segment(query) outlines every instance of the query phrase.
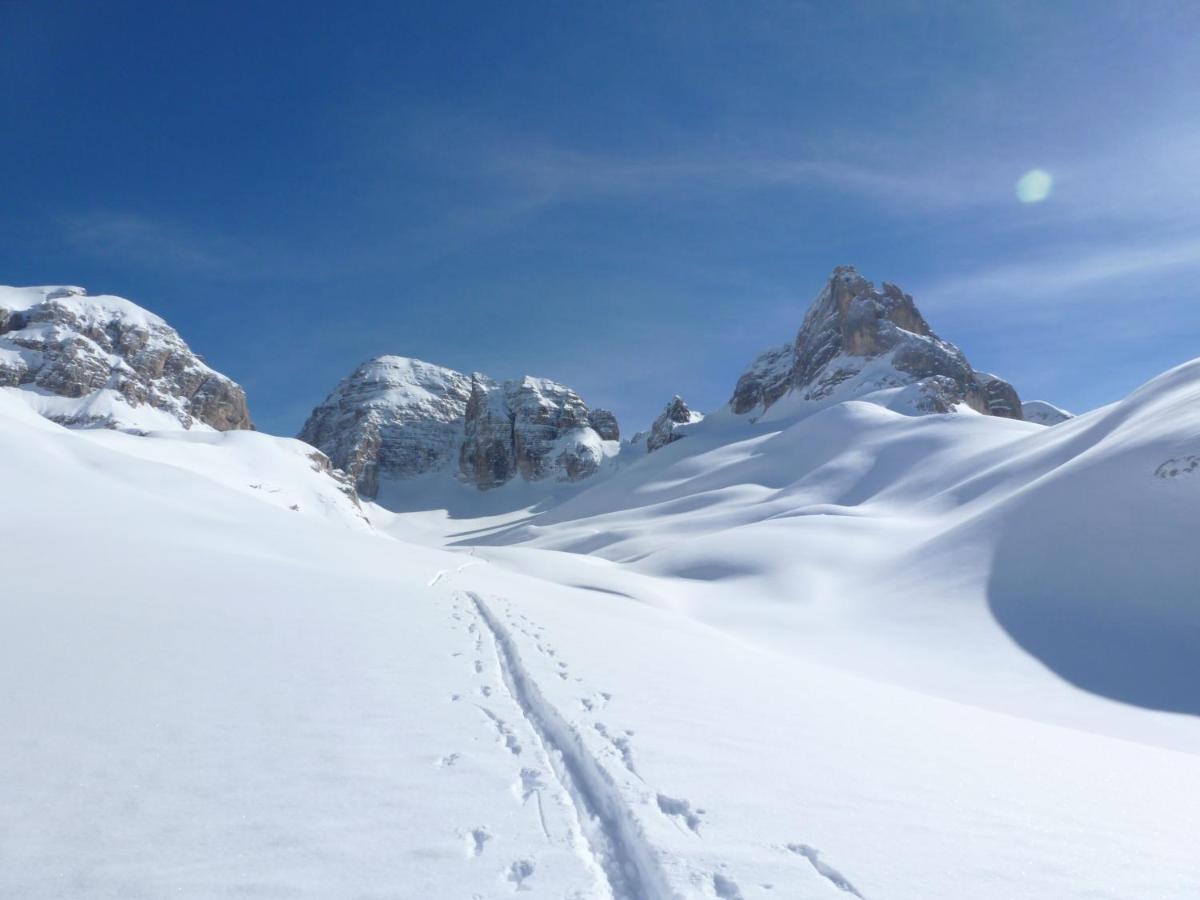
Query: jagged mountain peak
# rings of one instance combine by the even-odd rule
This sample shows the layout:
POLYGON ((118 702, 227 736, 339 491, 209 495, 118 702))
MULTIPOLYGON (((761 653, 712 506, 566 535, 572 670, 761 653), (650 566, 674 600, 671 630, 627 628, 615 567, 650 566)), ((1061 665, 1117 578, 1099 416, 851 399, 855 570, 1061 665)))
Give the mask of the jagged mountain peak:
POLYGON ((761 413, 788 394, 801 404, 825 405, 842 400, 868 396, 896 409, 912 413, 945 413, 966 407, 986 415, 1022 419, 1021 404, 1015 389, 1001 378, 974 370, 958 347, 936 335, 910 296, 892 282, 884 282, 879 290, 852 266, 838 266, 810 305, 794 341, 762 352, 741 376, 729 404, 734 414, 761 413))
POLYGON ((378 496, 381 478, 401 480, 437 471, 453 472, 462 481, 483 489, 497 487, 518 476, 528 481, 554 480, 577 481, 596 472, 606 454, 605 443, 619 440, 619 428, 611 411, 589 408, 575 391, 553 380, 531 376, 500 382, 480 372, 469 374, 408 357, 382 355, 361 364, 312 412, 299 437, 320 449, 355 479, 361 494, 378 496))
POLYGON ((68 426, 105 427, 135 431, 177 428, 210 427, 220 431, 252 428, 242 388, 204 363, 165 320, 127 299, 110 295, 91 296, 79 286, 42 286, 34 287, 0 287, 0 387, 19 389, 23 400, 48 418, 68 426))
POLYGON ((683 398, 677 394, 668 403, 653 423, 646 439, 646 452, 652 452, 683 437, 684 433, 680 430, 681 426, 693 424, 703 420, 703 414, 691 410, 683 398))

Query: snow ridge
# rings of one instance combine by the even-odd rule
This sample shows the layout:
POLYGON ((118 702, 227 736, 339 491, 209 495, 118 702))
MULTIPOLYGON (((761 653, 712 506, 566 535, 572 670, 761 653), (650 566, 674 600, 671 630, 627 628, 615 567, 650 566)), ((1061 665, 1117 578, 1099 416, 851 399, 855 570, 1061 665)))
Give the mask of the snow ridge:
POLYGON ((616 900, 674 900, 677 896, 669 887, 654 850, 609 775, 587 751, 579 734, 544 697, 522 662, 514 641, 508 631, 478 594, 466 592, 494 643, 504 683, 531 727, 544 745, 557 777, 576 806, 590 846, 616 900))

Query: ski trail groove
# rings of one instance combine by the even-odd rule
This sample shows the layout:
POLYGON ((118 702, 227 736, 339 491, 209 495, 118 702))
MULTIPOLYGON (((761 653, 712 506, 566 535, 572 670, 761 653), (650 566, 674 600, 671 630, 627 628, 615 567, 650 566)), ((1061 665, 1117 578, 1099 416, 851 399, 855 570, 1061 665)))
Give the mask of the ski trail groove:
POLYGON ((541 739, 556 775, 578 811, 588 844, 616 900, 677 900, 677 896, 669 887, 655 853, 611 778, 587 751, 579 734, 544 697, 534 680, 524 666, 511 635, 478 594, 467 592, 494 643, 504 684, 535 734, 541 739))

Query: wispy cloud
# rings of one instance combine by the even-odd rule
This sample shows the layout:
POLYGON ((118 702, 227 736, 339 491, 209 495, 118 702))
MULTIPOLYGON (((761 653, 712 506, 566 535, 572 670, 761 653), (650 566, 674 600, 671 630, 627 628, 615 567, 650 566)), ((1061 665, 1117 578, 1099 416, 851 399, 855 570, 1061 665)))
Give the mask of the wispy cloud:
POLYGON ((1191 269, 1200 271, 1200 238, 1189 237, 1156 243, 1106 245, 1073 252, 1060 249, 1050 256, 1042 256, 984 268, 915 288, 921 305, 930 309, 949 306, 961 307, 998 303, 1043 305, 1048 301, 1069 304, 1098 299, 1093 289, 1105 287, 1102 297, 1114 297, 1114 288, 1132 279, 1163 275, 1191 269))
POLYGON ((68 242, 79 252, 96 257, 110 257, 144 266, 189 270, 208 270, 220 267, 224 260, 217 241, 190 234, 184 229, 139 215, 121 212, 92 212, 58 217, 58 221, 68 242))

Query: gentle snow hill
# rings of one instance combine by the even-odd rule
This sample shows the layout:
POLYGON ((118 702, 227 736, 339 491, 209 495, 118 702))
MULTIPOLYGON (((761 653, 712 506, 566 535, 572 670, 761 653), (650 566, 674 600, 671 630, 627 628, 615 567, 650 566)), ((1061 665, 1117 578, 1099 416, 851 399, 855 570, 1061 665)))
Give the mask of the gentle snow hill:
POLYGON ((535 549, 587 554, 620 563, 615 579, 624 593, 689 613, 770 646, 823 659, 830 664, 967 702, 1139 739, 1151 730, 1170 744, 1200 747, 1190 722, 1125 714, 1119 708, 1071 690, 1011 646, 1013 640, 1055 674, 1095 694, 1154 709, 1199 714, 1200 647, 1200 558, 1189 549, 1200 513, 1200 369, 1198 360, 1155 379, 1126 400, 1047 429, 1030 423, 975 415, 908 416, 859 400, 818 409, 781 399, 758 423, 722 411, 688 427, 685 437, 619 470, 606 480, 551 505, 479 523, 433 522, 428 514, 401 515, 389 528, 441 527, 453 543, 504 545, 507 564, 532 573, 542 565, 535 549), (1004 677, 977 677, 981 663, 1004 677))
MULTIPOLYGON (((725 526, 726 551, 667 578, 592 556, 524 548, 435 549, 389 539, 301 493, 327 489, 296 443, 255 435, 147 437, 65 429, 0 396, 0 460, 8 473, 0 517, 6 551, 0 605, 0 785, 0 895, 25 898, 370 898, 775 898, 927 900, 1190 900, 1200 879, 1193 838, 1200 827, 1200 755, 1152 746, 1161 714, 1110 704, 1145 732, 1138 743, 948 701, 752 642, 731 622, 745 609, 794 638, 794 596, 753 594, 778 574, 726 574, 760 544, 779 557, 804 547, 794 526, 819 514, 725 526), (697 620, 704 603, 735 612, 721 628, 697 620), (298 512, 271 497, 268 484, 300 496, 298 512), (687 614, 644 600, 650 584, 687 614), (509 570, 517 556, 541 570, 538 577, 509 570)), ((824 420, 868 439, 861 458, 847 459, 832 431, 816 454, 842 473, 842 500, 862 503, 871 468, 934 452, 968 470, 956 446, 965 433, 982 462, 994 448, 1064 431, 1002 421, 998 432, 970 432, 984 417, 906 419, 867 404, 850 404, 809 420, 818 436, 824 420)), ((699 431, 669 445, 627 472, 626 491, 648 504, 704 475, 703 452, 729 476, 785 433, 768 430, 720 449, 699 431)), ((1021 491, 996 485, 1047 465, 1033 449, 1012 471, 961 476, 962 499, 929 497, 927 519, 938 520, 957 501, 970 508, 956 521, 969 532, 999 505, 969 501, 998 491, 1015 504, 1021 491)), ((1115 438, 1138 459, 1135 414, 1075 425, 1071 461, 1115 438)), ((660 557, 686 532, 683 509, 664 515, 658 552, 646 527, 620 539, 660 557)), ((1195 373, 1185 373, 1142 398, 1150 406, 1183 402, 1195 373)), ((1194 470, 1181 446, 1155 484, 1184 490, 1194 470)), ((944 623, 943 643, 974 653, 978 635, 962 617, 944 623)), ((824 635, 848 648, 853 618, 827 618, 824 635)), ((822 608, 871 598, 813 592, 822 608)), ((883 538, 903 537, 909 522, 876 522, 883 538)), ((881 518, 871 509, 829 516, 842 523, 881 518)), ((974 683, 1008 677, 983 663, 974 683)), ((682 495, 701 514, 717 505, 682 495)), ((380 510, 381 524, 404 525, 380 510)))

